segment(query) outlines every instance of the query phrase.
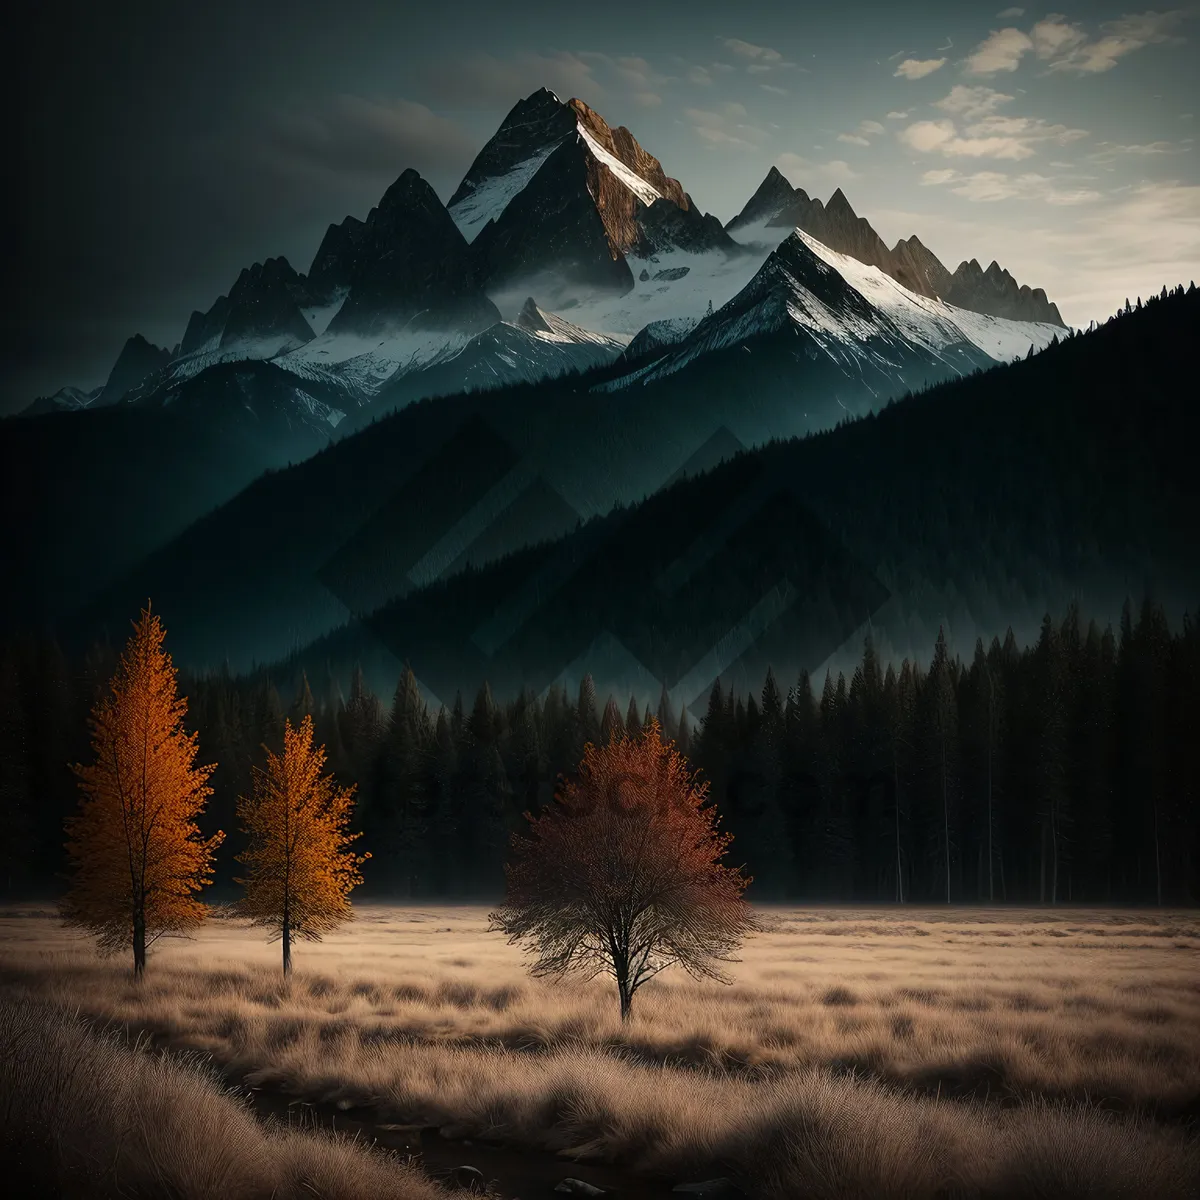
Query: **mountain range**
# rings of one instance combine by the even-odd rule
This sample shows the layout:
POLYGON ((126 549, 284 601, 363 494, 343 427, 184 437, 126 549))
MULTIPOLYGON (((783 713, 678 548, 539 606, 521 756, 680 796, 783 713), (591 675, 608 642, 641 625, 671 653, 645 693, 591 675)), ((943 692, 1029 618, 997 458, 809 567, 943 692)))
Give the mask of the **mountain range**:
POLYGON ((173 593, 175 581, 206 566, 181 608, 222 614, 220 623, 180 621, 179 636, 193 662, 244 664, 282 656, 444 575, 494 562, 709 468, 744 448, 820 431, 912 392, 1036 353, 1066 333, 1056 306, 997 267, 965 262, 951 274, 914 236, 889 249, 839 190, 823 205, 772 170, 737 217, 723 227, 622 127, 612 128, 589 105, 542 89, 515 105, 445 205, 418 172, 405 169, 368 215, 330 225, 305 276, 280 256, 244 268, 227 293, 192 315, 178 345, 167 350, 132 336, 100 389, 65 388, 0 426, 0 469, 8 510, 29 515, 12 541, 10 569, 28 584, 0 599, 4 621, 68 617, 93 629, 119 619, 129 590, 173 593), (390 549, 379 554, 362 527, 391 520, 390 549), (303 547, 284 526, 293 520, 306 528, 303 547))
MULTIPOLYGON (((167 351, 136 335, 127 342, 102 389, 94 394, 71 387, 32 403, 30 414, 116 403, 151 403, 191 377, 225 361, 268 360, 303 378, 319 377, 341 389, 343 415, 368 403, 384 384, 437 368, 425 384, 410 382, 408 394, 430 394, 448 385, 447 359, 460 358, 464 386, 477 386, 479 345, 462 357, 468 342, 507 319, 514 324, 527 298, 581 329, 585 345, 599 335, 613 344, 613 355, 651 321, 696 318, 731 299, 793 228, 799 227, 829 248, 881 269, 917 294, 990 316, 1063 326, 1056 306, 993 263, 985 273, 973 259, 950 273, 914 236, 889 250, 865 219, 858 217, 839 188, 825 206, 772 169, 742 210, 726 227, 699 206, 625 127, 613 128, 586 103, 542 89, 516 104, 478 155, 445 206, 418 172, 405 169, 364 220, 350 215, 329 227, 305 276, 279 256, 244 268, 227 293, 190 317, 179 344, 167 351)), ((509 376, 496 356, 494 385, 510 382, 537 368, 538 343, 519 347, 525 365, 509 376)), ((542 374, 562 369, 561 355, 550 353, 542 374)))

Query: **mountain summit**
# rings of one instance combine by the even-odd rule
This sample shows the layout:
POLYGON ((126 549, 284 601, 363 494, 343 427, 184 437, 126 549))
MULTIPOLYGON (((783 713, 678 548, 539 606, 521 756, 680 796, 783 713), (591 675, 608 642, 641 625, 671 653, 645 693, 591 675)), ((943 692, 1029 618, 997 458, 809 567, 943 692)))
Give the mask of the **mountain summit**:
POLYGON ((515 105, 469 169, 447 205, 452 219, 471 245, 486 283, 498 288, 552 270, 564 283, 626 292, 634 285, 626 255, 637 248, 680 244, 663 232, 676 227, 662 211, 691 215, 692 219, 678 224, 678 233, 692 245, 706 241, 715 248, 724 241, 698 213, 679 181, 666 175, 659 160, 644 149, 626 127, 611 128, 603 117, 579 98, 563 103, 553 92, 543 88, 515 105))

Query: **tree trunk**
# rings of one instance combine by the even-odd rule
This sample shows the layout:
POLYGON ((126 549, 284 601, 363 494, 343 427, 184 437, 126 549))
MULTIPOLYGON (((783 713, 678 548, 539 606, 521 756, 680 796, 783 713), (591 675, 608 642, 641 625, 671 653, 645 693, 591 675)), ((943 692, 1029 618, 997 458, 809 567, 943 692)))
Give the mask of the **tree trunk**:
POLYGON ((285 976, 290 975, 292 969, 291 950, 291 932, 289 915, 286 905, 282 924, 282 951, 283 971, 285 976))
POLYGON ((133 939, 134 973, 135 979, 140 981, 144 975, 146 956, 146 938, 144 904, 139 903, 135 908, 133 916, 133 939))

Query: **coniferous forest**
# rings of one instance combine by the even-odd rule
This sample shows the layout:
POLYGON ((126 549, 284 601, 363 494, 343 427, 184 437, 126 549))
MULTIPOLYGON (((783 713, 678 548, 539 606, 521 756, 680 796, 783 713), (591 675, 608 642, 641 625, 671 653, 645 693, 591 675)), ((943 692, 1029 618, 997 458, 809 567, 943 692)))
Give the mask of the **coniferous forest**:
MULTIPOLYGON (((235 820, 238 797, 250 794, 253 770, 282 745, 284 719, 311 715, 338 781, 354 785, 362 848, 371 852, 363 895, 378 898, 490 898, 500 893, 509 834, 552 798, 559 775, 573 771, 586 745, 655 720, 702 772, 733 841, 732 859, 755 877, 748 896, 759 901, 963 903, 1195 903, 1200 897, 1200 630, 1193 615, 1173 630, 1159 605, 1149 600, 1126 607, 1118 629, 1102 628, 1075 609, 1044 621, 1035 644, 1018 645, 1012 633, 977 644, 970 662, 951 657, 940 635, 926 662, 882 663, 868 637, 853 676, 781 679, 769 673, 757 694, 731 695, 714 686, 704 713, 675 712, 664 695, 656 710, 632 699, 598 696, 589 676, 573 695, 554 685, 542 696, 494 697, 488 688, 431 712, 411 671, 403 673, 391 698, 371 693, 358 670, 344 692, 335 680, 210 674, 180 678, 203 762, 216 763, 203 829, 228 834, 217 856, 218 888, 230 887, 244 839, 235 820)), ((50 638, 26 638, 0 650, 0 755, 6 763, 0 806, 5 831, 1 882, 9 897, 46 887, 64 869, 62 822, 77 802, 77 784, 68 764, 87 757, 87 712, 111 673, 116 653, 105 645, 72 662, 50 638)))

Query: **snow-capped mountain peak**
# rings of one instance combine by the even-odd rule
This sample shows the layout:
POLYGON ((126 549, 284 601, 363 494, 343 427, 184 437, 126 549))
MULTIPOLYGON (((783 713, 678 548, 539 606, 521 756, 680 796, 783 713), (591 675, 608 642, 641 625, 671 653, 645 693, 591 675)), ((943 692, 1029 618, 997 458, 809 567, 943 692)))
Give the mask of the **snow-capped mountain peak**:
MULTIPOLYGON (((800 333, 812 349, 859 373, 868 364, 885 375, 893 365, 894 350, 915 351, 926 359, 941 360, 954 371, 989 361, 1009 361, 1048 344, 1062 329, 1051 324, 1007 320, 960 309, 939 300, 912 292, 879 268, 833 250, 798 228, 770 256, 746 287, 655 363, 636 372, 638 383, 670 375, 705 354, 739 346, 754 338, 775 333, 800 333)), ((615 388, 633 379, 605 385, 615 388)))

